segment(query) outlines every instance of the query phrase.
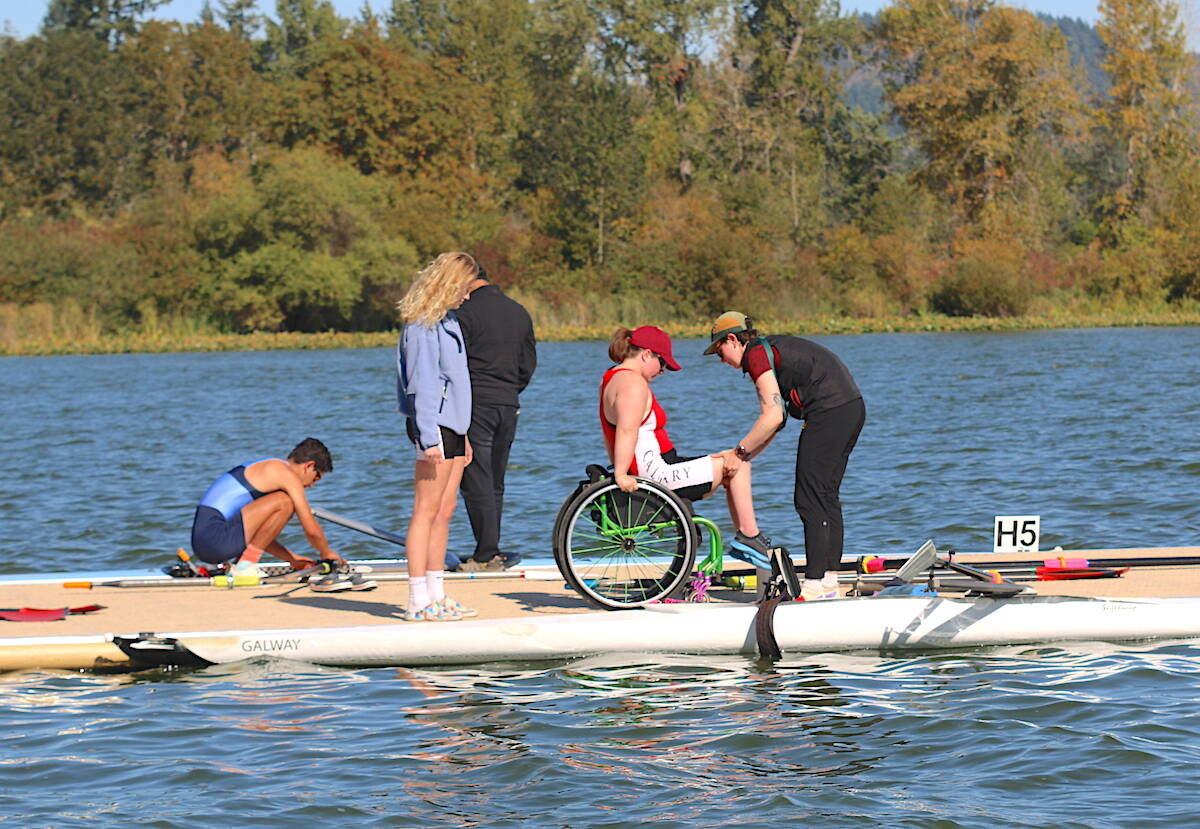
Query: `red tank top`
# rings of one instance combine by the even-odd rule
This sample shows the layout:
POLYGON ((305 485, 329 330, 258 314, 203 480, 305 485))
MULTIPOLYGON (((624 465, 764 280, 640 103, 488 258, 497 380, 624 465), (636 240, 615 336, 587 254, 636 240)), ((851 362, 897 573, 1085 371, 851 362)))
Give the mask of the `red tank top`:
MULTIPOLYGON (((603 376, 600 389, 599 415, 604 438, 610 459, 615 460, 614 454, 616 426, 608 421, 604 413, 604 391, 612 378, 618 371, 632 371, 630 369, 617 366, 608 370, 603 376)), ((651 391, 651 409, 642 423, 643 428, 652 415, 655 421, 654 436, 661 454, 673 449, 673 445, 666 431, 667 415, 651 391)), ((628 474, 635 475, 639 474, 636 464, 636 454, 631 463, 628 474)))

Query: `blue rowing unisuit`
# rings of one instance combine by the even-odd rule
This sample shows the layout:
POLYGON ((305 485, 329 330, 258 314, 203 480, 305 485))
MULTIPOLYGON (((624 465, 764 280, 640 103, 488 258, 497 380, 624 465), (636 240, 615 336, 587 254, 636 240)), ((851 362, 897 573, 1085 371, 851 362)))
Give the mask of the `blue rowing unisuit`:
POLYGON ((245 469, 259 460, 237 466, 221 476, 210 486, 200 501, 199 506, 215 509, 227 520, 239 512, 246 504, 265 495, 252 486, 245 477, 245 469))

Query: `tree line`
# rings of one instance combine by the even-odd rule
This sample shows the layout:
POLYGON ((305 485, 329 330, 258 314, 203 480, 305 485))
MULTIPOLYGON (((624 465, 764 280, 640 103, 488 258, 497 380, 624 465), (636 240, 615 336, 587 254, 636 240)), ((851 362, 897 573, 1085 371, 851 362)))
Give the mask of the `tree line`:
POLYGON ((734 306, 769 316, 1016 315, 1046 307, 1141 307, 1200 300, 1200 156, 1194 95, 1196 71, 1175 0, 1101 0, 1098 26, 1049 21, 990 0, 898 0, 874 17, 843 14, 835 0, 398 0, 385 15, 342 19, 325 0, 278 0, 271 20, 250 0, 219 0, 190 25, 145 20, 160 0, 53 0, 37 36, 0 38, 0 303, 76 303, 115 330, 171 316, 230 330, 376 330, 394 327, 393 304, 420 265, 442 249, 472 250, 498 281, 562 320, 590 323, 634 308, 648 320, 695 320, 734 306))

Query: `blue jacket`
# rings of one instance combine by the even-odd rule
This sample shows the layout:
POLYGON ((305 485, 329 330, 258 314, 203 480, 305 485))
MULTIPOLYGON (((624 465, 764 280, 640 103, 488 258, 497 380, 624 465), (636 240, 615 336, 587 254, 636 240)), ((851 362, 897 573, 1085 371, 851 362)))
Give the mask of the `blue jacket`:
POLYGON ((400 413, 414 420, 420 448, 425 449, 440 444, 439 426, 443 426, 459 434, 466 434, 471 421, 472 397, 464 339, 454 311, 450 312, 431 329, 417 323, 405 324, 397 348, 397 392, 400 413))

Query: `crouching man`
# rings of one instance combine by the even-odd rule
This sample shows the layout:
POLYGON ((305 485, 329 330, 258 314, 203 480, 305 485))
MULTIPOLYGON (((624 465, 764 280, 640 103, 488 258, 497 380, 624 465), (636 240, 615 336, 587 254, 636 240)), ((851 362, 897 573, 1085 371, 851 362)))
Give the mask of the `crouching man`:
POLYGON ((334 573, 309 585, 316 591, 332 591, 358 588, 345 562, 330 546, 308 503, 305 491, 333 469, 330 453, 322 441, 309 437, 297 445, 285 459, 267 458, 237 466, 219 477, 207 490, 196 509, 191 538, 192 549, 197 559, 210 564, 222 564, 236 560, 229 572, 235 577, 262 576, 258 563, 265 552, 288 562, 295 570, 310 567, 316 562, 293 553, 278 540, 278 536, 294 514, 298 517, 308 542, 335 567, 334 573))

